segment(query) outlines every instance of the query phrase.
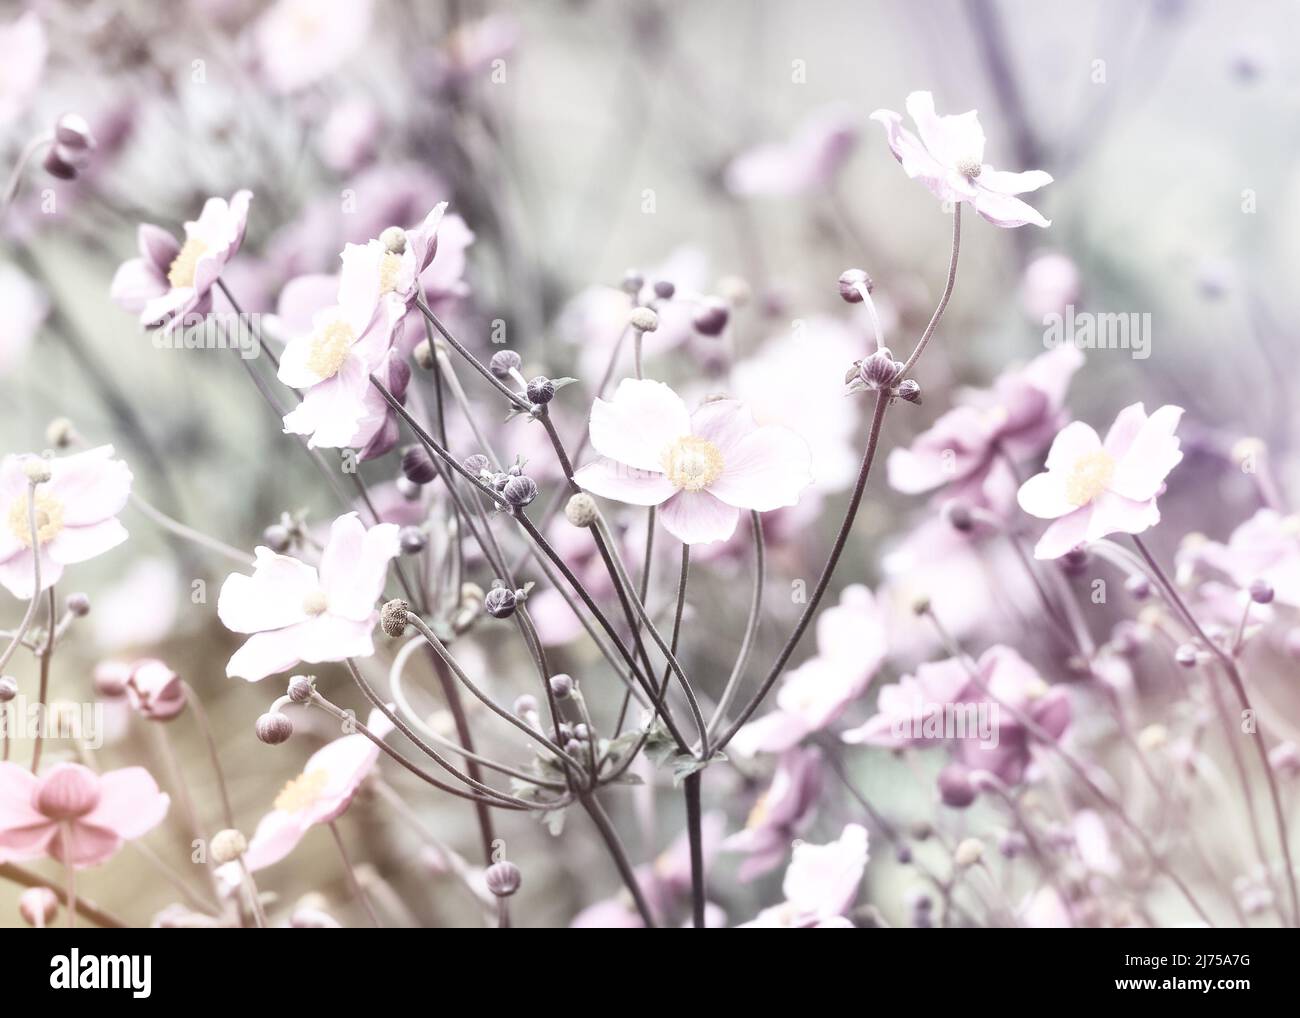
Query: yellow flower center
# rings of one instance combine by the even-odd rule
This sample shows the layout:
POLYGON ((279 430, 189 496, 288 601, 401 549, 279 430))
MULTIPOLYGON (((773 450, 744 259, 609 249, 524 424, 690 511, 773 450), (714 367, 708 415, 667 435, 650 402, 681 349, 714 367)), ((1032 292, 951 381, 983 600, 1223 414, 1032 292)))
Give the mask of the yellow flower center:
POLYGON ((193 287, 197 262, 208 250, 207 243, 196 237, 189 237, 170 266, 167 276, 170 285, 175 288, 193 287))
MULTIPOLYGON (((64 506, 58 499, 47 493, 37 491, 34 503, 37 541, 42 546, 48 543, 63 529, 64 506)), ((23 495, 11 504, 8 520, 11 531, 24 548, 32 548, 32 538, 27 496, 23 495)))
POLYGON ((333 321, 312 338, 310 353, 307 359, 307 367, 323 380, 333 377, 340 369, 346 360, 351 347, 356 337, 351 327, 342 321, 333 321))
POLYGON ((308 614, 312 616, 318 616, 324 614, 328 607, 328 600, 326 595, 323 591, 317 590, 305 596, 302 603, 303 610, 308 614))
POLYGON ((708 440, 694 436, 687 436, 677 440, 667 451, 663 458, 664 473, 676 488, 692 492, 705 489, 720 477, 724 468, 723 458, 717 446, 708 440))
POLYGON ((402 263, 400 255, 392 252, 387 252, 382 257, 380 263, 380 291, 383 295, 391 292, 396 288, 397 279, 402 263))
POLYGON ((328 781, 328 773, 322 769, 315 769, 304 773, 288 781, 274 801, 274 807, 278 810, 291 813, 303 810, 315 803, 328 781))
POLYGON ((745 826, 746 830, 753 830, 761 826, 766 819, 770 811, 769 802, 769 793, 765 791, 756 801, 747 818, 745 826))
POLYGON ((1098 450, 1081 456, 1074 464, 1065 485, 1065 498, 1072 504, 1078 507, 1086 506, 1102 493, 1111 480, 1115 469, 1115 459, 1103 450, 1098 450))

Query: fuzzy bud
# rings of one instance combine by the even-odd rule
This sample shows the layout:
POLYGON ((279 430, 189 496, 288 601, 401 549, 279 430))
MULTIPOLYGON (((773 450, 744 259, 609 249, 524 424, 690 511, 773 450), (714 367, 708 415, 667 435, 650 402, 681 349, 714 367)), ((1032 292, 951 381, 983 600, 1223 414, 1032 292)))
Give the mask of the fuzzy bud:
POLYGON ((52 420, 47 426, 45 434, 46 440, 53 447, 62 449, 70 447, 77 437, 74 425, 68 417, 59 417, 52 420))
POLYGON ((297 675, 290 678, 287 689, 287 695, 292 702, 301 704, 309 701, 314 693, 314 681, 311 676, 297 675))
POLYGON ((462 465, 467 472, 476 478, 481 478, 482 474, 491 469, 490 462, 486 456, 481 454, 472 454, 463 461, 462 465))
POLYGON ((436 354, 430 341, 426 338, 418 343, 413 350, 413 358, 417 366, 426 371, 432 370, 436 363, 436 354))
POLYGON ((984 852, 984 843, 977 838, 965 838, 958 844, 953 854, 953 862, 958 868, 967 869, 981 862, 984 852))
POLYGON ((248 846, 246 837, 238 830, 231 828, 220 830, 212 839, 210 845, 210 853, 213 860, 220 866, 234 861, 244 854, 248 846))
POLYGON ((537 713, 539 706, 535 697, 530 694, 522 694, 515 701, 513 705, 513 713, 518 717, 524 717, 528 715, 537 713))
POLYGON ((59 896, 48 887, 39 886, 26 889, 19 897, 18 910, 25 922, 35 928, 46 928, 52 923, 57 915, 60 902, 59 896))
POLYGON ((408 555, 414 555, 422 552, 426 546, 427 542, 426 537, 419 527, 413 526, 404 526, 399 533, 399 543, 402 553, 408 555))
POLYGON ((405 252, 407 244, 407 237, 405 232, 401 227, 391 226, 381 232, 378 239, 390 253, 401 254, 405 252))
POLYGON ((491 893, 499 898, 509 897, 517 892, 521 885, 521 872, 516 865, 508 861, 502 861, 493 864, 486 869, 485 878, 487 886, 491 893))
POLYGON ((22 463, 22 468, 25 475, 32 484, 41 484, 49 481, 52 475, 51 467, 48 461, 40 457, 31 456, 24 459, 22 463))
POLYGON ((505 587, 495 587, 486 593, 483 603, 483 610, 496 619, 505 619, 511 617, 515 612, 518 599, 515 592, 505 587))
POLYGON ((489 362, 489 369, 496 378, 504 380, 510 377, 512 372, 518 370, 522 363, 521 357, 515 352, 511 350, 503 350, 493 354, 489 362))
POLYGON ((544 376, 537 376, 527 382, 526 391, 527 397, 533 404, 544 405, 550 402, 554 397, 556 390, 554 383, 548 378, 544 376))
POLYGON ((272 524, 265 528, 262 534, 262 540, 265 545, 278 554, 288 550, 292 541, 292 535, 288 528, 280 524, 272 524))
POLYGON ((839 292, 842 299, 849 303, 860 303, 864 300, 861 289, 865 289, 867 293, 873 292, 874 284, 871 278, 863 269, 848 269, 841 274, 838 281, 839 292))
POLYGON ((255 725, 255 731, 258 739, 267 745, 278 745, 288 740, 293 735, 293 723, 285 714, 278 712, 268 712, 259 717, 255 725))
POLYGON ((861 362, 858 374, 862 382, 872 389, 878 389, 890 386, 902 368, 902 363, 895 360, 888 348, 882 347, 861 362))
POLYGON ((659 280, 654 283, 653 288, 656 297, 665 300, 671 300, 675 294, 675 284, 667 280, 659 280))
POLYGON ((916 405, 922 405, 922 397, 920 385, 913 379, 904 379, 897 386, 895 390, 897 397, 916 405))
POLYGON ((565 673, 559 673, 550 677, 548 681, 552 694, 558 699, 567 699, 573 692, 575 685, 571 676, 565 673))
POLYGON ((427 450, 421 445, 410 445, 402 452, 401 467, 403 475, 412 482, 418 485, 424 485, 433 481, 437 475, 437 468, 427 450))
POLYGON ((0 703, 6 703, 12 700, 17 696, 19 687, 17 681, 14 677, 8 675, 0 676, 0 703))
POLYGON ((391 599, 382 606, 380 624, 386 635, 393 638, 399 638, 405 634, 408 624, 407 619, 409 608, 408 603, 401 599, 391 599))
POLYGON ((964 809, 976 800, 977 792, 971 781, 968 769, 961 764, 953 763, 943 768, 938 775, 937 783, 941 799, 944 804, 952 808, 964 809))
POLYGON ((82 592, 78 592, 69 595, 65 600, 65 607, 68 613, 75 617, 85 617, 91 611, 91 602, 89 596, 82 592))
POLYGON ((1272 585, 1262 578, 1258 578, 1251 583, 1249 587, 1249 591, 1252 601, 1259 604, 1268 604, 1274 600, 1274 590, 1272 585))
POLYGON ((632 309, 629 315, 629 324, 635 329, 641 332, 654 332, 658 327, 658 316, 653 309, 643 306, 639 306, 632 309))
POLYGON ((705 336, 712 337, 719 336, 725 329, 729 319, 729 310, 726 304, 721 301, 712 299, 705 302, 704 306, 696 313, 693 319, 693 325, 696 331, 705 336))
POLYGON ((576 527, 583 528, 590 527, 595 523, 598 516, 598 510, 594 499, 583 491, 570 497, 565 507, 565 516, 569 523, 576 527))
POLYGON ((524 508, 537 498, 539 492, 537 484, 528 476, 510 476, 501 490, 502 497, 508 505, 518 509, 524 508))

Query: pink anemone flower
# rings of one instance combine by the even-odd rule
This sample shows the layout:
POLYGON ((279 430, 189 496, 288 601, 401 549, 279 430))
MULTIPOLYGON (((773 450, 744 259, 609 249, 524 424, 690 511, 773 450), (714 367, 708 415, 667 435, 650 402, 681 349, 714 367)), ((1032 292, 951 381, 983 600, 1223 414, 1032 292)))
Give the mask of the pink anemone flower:
POLYGON ((853 922, 843 915, 854 904, 868 859, 868 831, 860 825, 848 824, 838 840, 822 845, 803 843, 796 846, 782 885, 786 901, 778 905, 762 910, 756 918, 744 924, 740 928, 853 928, 853 922))
POLYGON ((594 494, 635 505, 659 507, 658 517, 668 531, 687 545, 725 540, 735 531, 741 509, 765 511, 796 504, 801 491, 812 483, 809 448, 802 439, 782 426, 759 426, 743 403, 729 399, 710 400, 690 414, 681 398, 662 382, 624 378, 611 401, 596 399, 590 418, 591 444, 601 456, 577 472, 576 483, 594 494))
POLYGON ((16 597, 29 600, 34 594, 34 556, 39 553, 42 591, 60 580, 65 566, 89 560, 123 543, 129 535, 116 516, 128 501, 133 477, 124 461, 113 459, 114 447, 106 445, 85 452, 45 461, 51 478, 35 488, 36 549, 33 545, 28 499, 29 485, 22 456, 7 456, 0 464, 0 507, 5 524, 0 530, 0 582, 16 597))
POLYGON ((1048 227, 1051 222, 1015 195, 1036 190, 1053 181, 1051 175, 1039 170, 1016 173, 996 170, 984 161, 985 137, 975 110, 960 115, 940 116, 936 114, 932 94, 927 91, 916 91, 907 96, 906 108, 916 125, 919 137, 902 126, 903 119, 897 112, 881 109, 870 116, 885 127, 889 146, 909 177, 919 180, 938 200, 951 203, 969 202, 982 217, 997 226, 1011 228, 1031 223, 1041 227, 1048 227))
POLYGON ((100 864, 115 854, 125 841, 139 838, 162 821, 171 802, 144 768, 131 767, 98 774, 79 763, 59 763, 39 777, 13 762, 0 763, 0 862, 48 857, 77 869, 100 864))
POLYGON ((748 857, 741 863, 737 876, 741 882, 751 881, 777 867, 784 858, 790 847, 813 823, 822 786, 822 752, 816 747, 795 747, 780 756, 771 784, 755 803, 743 829, 728 837, 721 846, 724 850, 744 853, 748 857))
POLYGON ((1164 405, 1148 416, 1141 402, 1122 409, 1102 442, 1092 427, 1075 421, 1059 431, 1046 458, 1046 471, 1028 479, 1018 490, 1019 506, 1033 516, 1054 521, 1036 544, 1034 552, 1037 559, 1056 559, 1079 546, 1117 532, 1138 535, 1161 520, 1156 499, 1168 474, 1183 459, 1179 441, 1174 434, 1183 411, 1179 406, 1164 405))
POLYGON ((253 634, 228 662, 226 675, 254 681, 291 668, 300 662, 318 663, 374 654, 372 634, 379 616, 374 604, 383 592, 389 562, 399 553, 398 526, 386 522, 366 530, 354 511, 335 519, 318 568, 258 546, 253 575, 231 574, 220 590, 217 612, 224 625, 234 632, 253 634))
POLYGON ((207 200, 197 220, 184 223, 185 240, 182 246, 165 230, 150 224, 140 224, 138 231, 138 245, 141 257, 127 261, 120 266, 111 284, 111 298, 128 312, 139 313, 141 324, 148 328, 187 324, 187 318, 208 313, 212 307, 212 290, 226 265, 238 251, 243 241, 252 193, 241 189, 228 201, 215 197, 207 200))
POLYGON ((438 231, 447 207, 447 202, 441 202, 434 207, 420 224, 405 231, 405 242, 401 251, 390 250, 381 240, 373 239, 364 244, 347 244, 341 255, 342 265, 339 288, 339 303, 348 306, 374 307, 390 294, 400 299, 404 305, 411 305, 419 294, 421 277, 433 260, 437 249, 438 231))

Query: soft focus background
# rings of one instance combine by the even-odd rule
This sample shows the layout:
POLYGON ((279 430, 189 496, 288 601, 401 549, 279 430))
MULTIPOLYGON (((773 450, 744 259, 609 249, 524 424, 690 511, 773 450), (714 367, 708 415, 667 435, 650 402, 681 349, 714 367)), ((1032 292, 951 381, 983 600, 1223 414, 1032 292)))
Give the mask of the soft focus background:
MULTIPOLYGON (((728 389, 806 434, 820 468, 818 491, 773 534, 769 606, 755 660, 763 668, 797 617, 790 584, 816 578, 861 449, 864 402, 840 396, 844 369, 873 345, 865 317, 839 299, 835 278, 849 266, 870 272, 894 353, 909 350, 937 300, 948 258, 950 218, 897 167, 870 112, 928 88, 942 113, 979 109, 994 166, 1049 171, 1057 182, 1029 198, 1054 224, 1004 232, 968 214, 954 303, 919 371, 926 404, 890 414, 884 448, 907 443, 967 385, 986 386, 1003 367, 1043 352, 1043 314, 1064 307, 1151 315, 1150 358, 1092 350, 1070 389, 1071 413, 1102 428, 1129 402, 1183 404, 1185 464, 1173 475, 1152 545, 1168 556, 1189 529, 1221 539, 1257 506, 1257 491, 1229 455, 1241 437, 1264 439, 1284 493, 1296 487, 1297 310, 1292 275, 1300 256, 1300 6, 1279 2, 827 2, 257 3, 5 3, 0 26, 35 11, 49 47, 40 62, 29 35, 5 43, 0 99, 5 164, 64 111, 87 116, 100 144, 90 168, 71 184, 30 171, 4 221, 0 268, 0 450, 41 451, 50 420, 65 415, 90 442, 114 442, 151 504, 241 549, 287 512, 326 522, 342 508, 255 393, 229 350, 160 350, 107 296, 116 265, 134 255, 136 222, 179 228, 209 196, 254 191, 246 243, 224 278, 245 309, 270 313, 289 278, 332 269, 341 246, 417 220, 444 198, 474 233, 464 276, 471 293, 447 309, 455 330, 486 359, 495 322, 532 373, 580 377, 554 404, 564 434, 576 438, 627 304, 617 288, 626 269, 739 302, 725 345, 694 337, 669 354, 647 345, 648 370, 691 397, 728 389), (780 171, 745 187, 732 160, 762 144, 780 171)), ((311 732, 275 749, 255 741, 252 723, 283 687, 223 677, 235 641, 215 619, 215 596, 228 564, 169 537, 129 508, 130 543, 70 574, 63 591, 87 590, 95 608, 56 656, 55 698, 86 701, 93 667, 104 658, 162 656, 202 693, 215 723, 241 824, 248 831, 313 748, 311 732)), ((1024 580, 963 547, 923 499, 890 492, 880 471, 836 583, 866 582, 898 606, 889 676, 934 650, 905 607, 926 590, 981 644, 1012 631, 1023 654, 1052 663, 1042 632, 1015 629, 1024 580)), ((341 823, 393 923, 477 923, 476 906, 375 796, 363 794, 341 823)), ((500 819, 509 854, 525 871, 517 922, 563 926, 582 907, 618 891, 617 878, 581 815, 555 840, 529 818, 500 819)), ((750 588, 744 542, 697 565, 684 656, 713 696, 738 645, 750 588)), ((317 830, 261 883, 289 903, 310 892, 346 921, 356 921, 327 832, 317 830)), ((680 797, 643 788, 615 790, 608 801, 637 860, 651 861, 681 831, 680 797)), ((110 866, 84 875, 83 892, 142 923, 176 895, 130 848, 110 866)), ((881 752, 845 757, 879 808, 903 820, 931 813, 931 786, 881 752)), ((459 649, 503 703, 530 687, 518 646, 487 627, 470 632, 459 649)), ((472 809, 391 776, 428 829, 477 861, 472 809)), ((108 705, 118 735, 98 753, 105 765, 144 762, 166 775, 155 729, 108 705)), ((168 726, 205 826, 217 822, 212 776, 191 717, 168 726)), ((725 879, 735 860, 719 857, 719 902, 736 923, 777 898, 780 871, 753 885, 725 879)), ((740 825, 761 778, 713 769, 705 807, 740 825)), ((908 880, 881 843, 864 895, 892 919, 904 914, 908 880)), ((561 663, 588 682, 605 717, 618 692, 581 640, 559 652, 561 663)), ((1267 692, 1284 733, 1300 719, 1293 667, 1275 655, 1267 692)), ((518 421, 495 432, 503 450, 535 456, 548 496, 555 482, 537 437, 518 421)), ((176 819, 146 840, 172 867, 188 871, 189 835, 176 819)), ((1194 819, 1210 846, 1240 839, 1241 818, 1207 813, 1194 819)), ((808 839, 829 840, 856 812, 836 799, 808 839)), ((652 597, 657 611, 672 595, 674 552, 665 548, 652 597)), ((338 668, 323 667, 320 682, 346 706, 362 706, 338 668)), ((1169 684, 1145 689, 1148 719, 1165 716, 1169 684)), ((377 487, 397 477, 395 456, 365 465, 377 487)), ((1098 638, 1129 605, 1092 606, 1098 638)), ((17 923, 13 888, 0 885, 0 922, 17 923)), ((476 714, 482 740, 508 757, 511 746, 476 714)), ((0 593, 0 624, 14 624, 24 606, 0 593)), ((437 698, 421 693, 422 707, 440 724, 437 698)), ((32 662, 20 658, 14 674, 29 684, 32 662)))

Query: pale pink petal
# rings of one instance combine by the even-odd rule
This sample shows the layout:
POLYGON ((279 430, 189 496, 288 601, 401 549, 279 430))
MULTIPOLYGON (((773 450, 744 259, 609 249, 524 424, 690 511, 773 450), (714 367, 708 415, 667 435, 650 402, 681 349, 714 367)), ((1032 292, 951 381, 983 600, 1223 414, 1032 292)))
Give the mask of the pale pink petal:
POLYGON ((1049 471, 1060 471, 1068 473, 1080 458, 1091 453, 1101 450, 1102 444, 1096 432, 1086 424, 1076 421, 1067 425, 1056 435, 1046 460, 1046 466, 1049 471))
POLYGON ((367 619, 356 621, 331 614, 324 615, 290 628, 303 631, 298 637, 300 659, 305 662, 312 663, 340 661, 350 657, 368 657, 374 653, 372 634, 380 616, 376 610, 367 619))
POLYGON ((34 808, 32 802, 39 780, 28 769, 13 762, 0 762, 0 831, 16 828, 22 828, 47 823, 48 819, 34 808))
POLYGON ((661 471, 664 453, 676 440, 691 433, 690 417, 682 400, 665 384, 651 380, 623 379, 610 402, 597 398, 592 409, 590 423, 591 445, 601 454, 624 464, 648 471, 661 471))
POLYGON ((77 869, 97 865, 108 860, 120 849, 123 840, 115 831, 88 823, 83 818, 64 827, 56 826, 48 847, 48 853, 53 859, 77 869))
POLYGON ((719 500, 707 491, 692 492, 680 491, 665 502, 659 508, 659 519, 667 530, 685 544, 707 543, 726 540, 734 533, 739 517, 739 510, 719 500))
MULTIPOLYGON (((28 549, 24 550, 0 563, 0 585, 4 586, 16 597, 23 600, 29 600, 33 595, 35 582, 33 553, 28 549)), ((50 558, 47 552, 43 551, 41 557, 41 589, 45 590, 61 579, 64 567, 50 558)))
POLYGON ((977 186, 973 203, 977 212, 985 219, 997 226, 1005 228, 1013 228, 1031 224, 1044 228, 1050 226, 1050 222, 1031 206, 1017 198, 1009 195, 1005 195, 977 186))
POLYGON ((305 811, 305 819, 311 823, 324 823, 336 818, 346 809, 361 784, 373 769, 379 753, 378 747, 365 735, 353 734, 331 741, 315 753, 303 767, 305 775, 317 771, 324 771, 327 777, 321 791, 305 811))
POLYGON ((660 504, 673 495, 676 490, 665 474, 659 471, 640 470, 606 457, 600 457, 575 472, 575 481, 582 488, 590 493, 630 504, 650 506, 660 504))
POLYGON ((328 599, 330 614, 363 623, 372 616, 376 600, 381 596, 386 581, 389 563, 400 553, 397 524, 380 524, 367 530, 354 512, 337 518, 331 528, 330 537, 322 556, 320 567, 320 580, 328 599))
POLYGON ((249 871, 257 871, 274 864, 288 856, 302 839, 309 825, 297 814, 290 814, 274 809, 263 817, 250 839, 243 861, 249 871))
POLYGON ((982 165, 986 140, 975 110, 958 115, 940 116, 936 114, 932 94, 926 90, 910 93, 905 102, 905 108, 916 124, 921 139, 930 153, 940 162, 952 168, 963 160, 982 165))
POLYGON ((775 710, 743 726, 729 744, 729 748, 739 755, 748 757, 760 752, 767 753, 783 753, 796 745, 812 731, 807 722, 801 715, 781 710, 775 710))
POLYGON ((812 483, 811 455, 806 442, 792 431, 778 426, 766 426, 757 429, 741 439, 724 454, 723 474, 708 487, 708 492, 728 504, 740 508, 765 511, 796 504, 802 491, 812 483))
POLYGON ((293 388, 305 389, 317 385, 323 381, 319 373, 308 366, 313 356, 317 335, 313 330, 288 340, 281 355, 277 378, 284 384, 293 388))
POLYGON ((1017 499, 1021 508, 1029 514, 1042 519, 1056 519, 1075 511, 1078 507, 1067 498, 1066 491, 1067 486, 1066 481, 1068 475, 1062 470, 1042 472, 1030 478, 1019 488, 1017 499))
POLYGON ((691 432, 696 436, 707 440, 715 445, 725 461, 740 442, 758 429, 758 425, 748 407, 737 399, 718 399, 704 403, 691 414, 691 432))
POLYGON ((91 559, 126 541, 128 536, 125 528, 117 519, 107 519, 99 523, 83 526, 65 526, 45 547, 46 554, 60 565, 70 565, 91 559))
POLYGON ((868 858, 868 832, 858 824, 848 824, 838 840, 825 845, 801 844, 795 848, 783 882, 783 891, 788 902, 800 910, 820 918, 829 918, 845 912, 856 898, 868 858))
POLYGON ((883 125, 887 133, 887 140, 892 152, 908 176, 921 182, 937 199, 946 200, 951 196, 946 181, 949 172, 926 148, 916 136, 902 126, 902 118, 898 113, 886 110, 877 110, 870 117, 883 125))
POLYGON ((1155 499, 1134 501, 1105 490, 1090 506, 1092 513, 1086 536, 1088 542, 1098 540, 1107 535, 1115 532, 1134 534, 1141 533, 1160 522, 1160 515, 1155 499))
POLYGON ((45 490, 63 504, 63 522, 65 526, 82 526, 100 522, 118 514, 129 498, 133 477, 124 461, 113 459, 115 449, 110 445, 104 445, 82 453, 50 460, 51 478, 45 490))
POLYGON ((100 777, 100 800, 94 809, 82 819, 86 823, 112 831, 125 841, 140 837, 161 823, 168 810, 171 799, 161 790, 148 771, 141 767, 128 767, 104 773, 100 777))
POLYGON ((1168 473, 1183 459, 1179 441, 1174 435, 1183 411, 1181 407, 1167 405, 1159 408, 1146 419, 1123 453, 1118 456, 1114 473, 1107 485, 1108 489, 1129 499, 1143 501, 1156 497, 1168 473))
POLYGON ((1035 558, 1044 560, 1058 558, 1086 542, 1093 508, 1091 504, 1055 520, 1047 529, 1035 546, 1034 553, 1035 558))
POLYGON ((1139 402, 1127 406, 1119 412, 1107 433, 1104 443, 1104 447, 1108 454, 1117 460, 1124 456, 1133 442, 1148 420, 1143 403, 1139 402))
POLYGON ((308 616, 303 601, 320 591, 319 579, 315 569, 292 557, 277 554, 263 546, 256 549, 254 575, 231 574, 224 583, 219 595, 217 610, 219 618, 227 628, 235 632, 250 633, 281 628, 305 620, 308 616))
POLYGON ((1021 172, 998 171, 985 164, 978 178, 978 186, 1005 195, 1015 195, 1033 191, 1053 182, 1052 176, 1044 171, 1036 170, 1021 172))
POLYGON ((116 271, 110 286, 110 298, 120 307, 133 314, 140 314, 150 301, 168 292, 169 286, 164 276, 143 258, 135 258, 122 263, 116 271))
POLYGON ((303 660, 302 655, 306 650, 304 637, 308 622, 269 632, 254 633, 229 660, 226 670, 227 676, 243 678, 249 681, 257 681, 267 676, 289 670, 303 660))

